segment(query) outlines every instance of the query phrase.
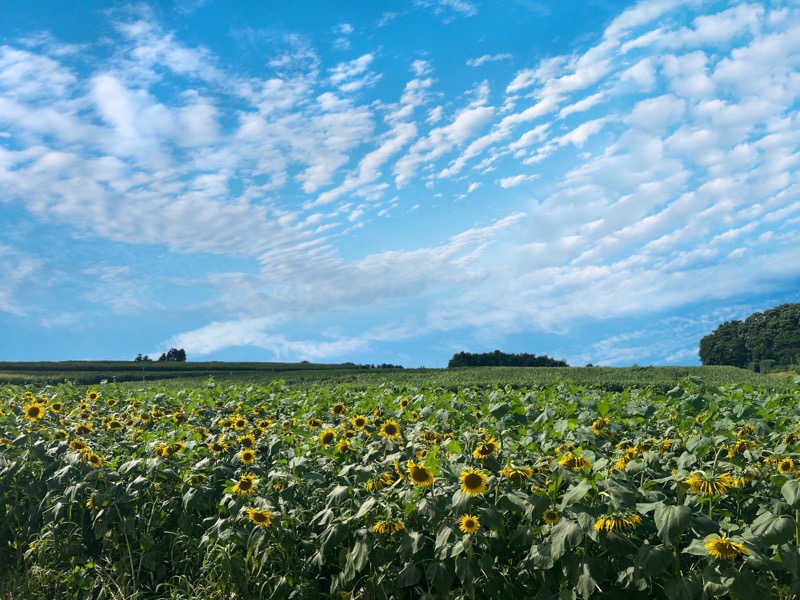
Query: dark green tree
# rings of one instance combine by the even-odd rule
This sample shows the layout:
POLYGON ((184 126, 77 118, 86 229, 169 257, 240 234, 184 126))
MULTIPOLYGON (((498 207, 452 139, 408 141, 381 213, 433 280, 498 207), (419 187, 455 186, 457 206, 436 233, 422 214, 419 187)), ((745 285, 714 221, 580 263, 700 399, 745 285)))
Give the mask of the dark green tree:
POLYGON ((722 323, 713 333, 702 338, 699 351, 700 358, 703 365, 730 365, 744 368, 750 361, 750 353, 746 347, 743 335, 743 323, 735 320, 722 323))

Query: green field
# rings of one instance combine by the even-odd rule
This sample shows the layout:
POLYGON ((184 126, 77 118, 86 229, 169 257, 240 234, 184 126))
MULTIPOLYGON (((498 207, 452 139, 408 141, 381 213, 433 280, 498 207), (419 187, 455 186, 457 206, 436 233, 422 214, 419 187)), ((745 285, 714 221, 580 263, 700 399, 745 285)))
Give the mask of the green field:
POLYGON ((279 379, 292 386, 335 385, 341 384, 364 388, 386 382, 399 385, 430 385, 453 389, 465 386, 500 386, 527 387, 569 381, 577 385, 598 387, 602 389, 620 391, 628 387, 651 387, 664 391, 668 390, 684 377, 695 376, 715 385, 749 385, 777 389, 786 386, 785 379, 734 367, 718 366, 690 367, 476 367, 449 369, 377 369, 356 368, 339 364, 288 363, 152 362, 115 361, 97 362, 70 361, 66 362, 0 363, 0 383, 33 384, 40 385, 60 383, 66 381, 85 385, 120 382, 159 382, 173 386, 193 385, 212 376, 216 381, 264 383, 279 379))
POLYGON ((800 596, 800 379, 763 379, 769 386, 753 386, 753 374, 730 369, 696 369, 676 383, 669 368, 612 370, 573 369, 591 376, 588 385, 544 382, 551 369, 488 369, 393 373, 402 383, 378 373, 352 374, 355 385, 304 378, 292 383, 194 379, 97 385, 0 385, 0 503, 6 516, 0 523, 0 596, 3 600, 96 599, 220 600, 322 598, 326 599, 499 598, 667 600, 716 598, 788 600, 800 596), (601 388, 615 374, 627 376, 621 392, 601 388), (698 378, 697 373, 723 380, 741 376, 743 381, 720 386, 698 378))

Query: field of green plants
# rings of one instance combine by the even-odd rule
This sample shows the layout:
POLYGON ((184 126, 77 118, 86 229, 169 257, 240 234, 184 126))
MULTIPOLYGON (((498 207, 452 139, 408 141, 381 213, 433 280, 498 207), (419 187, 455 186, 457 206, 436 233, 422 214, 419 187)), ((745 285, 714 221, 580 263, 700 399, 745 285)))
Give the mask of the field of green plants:
POLYGON ((564 383, 524 387, 448 387, 387 382, 362 388, 206 382, 183 388, 121 385, 0 386, 0 502, 6 516, 0 523, 0 598, 206 598, 210 599, 291 598, 464 598, 787 599, 800 597, 800 377, 777 389, 741 384, 721 387, 690 376, 668 390, 631 388, 619 392, 564 383))

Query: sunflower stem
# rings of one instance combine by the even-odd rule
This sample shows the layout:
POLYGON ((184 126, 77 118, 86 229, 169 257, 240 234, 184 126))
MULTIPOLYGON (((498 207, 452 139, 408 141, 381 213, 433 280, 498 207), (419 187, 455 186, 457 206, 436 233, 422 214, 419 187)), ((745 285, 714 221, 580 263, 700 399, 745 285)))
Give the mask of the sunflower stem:
POLYGON ((795 534, 796 544, 799 549, 800 547, 800 509, 795 509, 795 527, 796 529, 795 534))

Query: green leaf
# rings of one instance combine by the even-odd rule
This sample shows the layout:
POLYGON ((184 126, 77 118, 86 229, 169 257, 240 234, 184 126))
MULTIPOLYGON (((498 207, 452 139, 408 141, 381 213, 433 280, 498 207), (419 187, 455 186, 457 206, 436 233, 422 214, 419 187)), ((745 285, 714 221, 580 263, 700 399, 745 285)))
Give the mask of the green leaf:
POLYGON ((683 578, 669 580, 664 583, 664 592, 669 600, 700 600, 702 593, 702 588, 696 581, 683 578))
POLYGON ((782 544, 792 539, 795 532, 795 525, 793 519, 787 516, 781 516, 777 517, 767 510, 756 518, 750 526, 751 533, 755 540, 766 545, 782 544))
POLYGON ((500 419, 508 412, 509 408, 508 403, 503 402, 501 403, 491 404, 488 408, 490 415, 496 419, 500 419))
POLYGON ((452 571, 445 563, 437 561, 432 561, 427 567, 425 572, 426 578, 434 590, 441 594, 449 591, 452 580, 452 571))
POLYGON ((435 541, 434 552, 438 554, 446 545, 449 542, 450 538, 454 533, 454 529, 450 526, 444 525, 439 530, 436 537, 435 541))
POLYGON ((659 534, 666 545, 671 545, 673 541, 677 539, 683 531, 687 529, 690 523, 691 515, 691 509, 687 506, 683 505, 679 506, 671 506, 660 503, 656 508, 654 516, 655 523, 659 534))
POLYGON ((363 503, 355 515, 355 518, 361 518, 369 512, 377 503, 376 497, 370 497, 363 503))
POLYGON ((592 485, 587 480, 582 480, 576 485, 570 488, 563 496, 560 508, 562 511, 566 508, 579 501, 592 489, 592 485))
POLYGON ((597 405, 597 410, 598 414, 602 417, 606 417, 611 407, 611 403, 610 403, 605 396, 598 400, 597 405))
POLYGON ((796 509, 800 508, 800 479, 790 479, 785 482, 781 489, 781 493, 786 501, 792 508, 796 509))
POLYGON ((402 570, 398 575, 397 582, 400 587, 410 587, 416 585, 421 580, 422 574, 421 570, 412 562, 407 562, 402 570))
POLYGON ((584 533, 580 526, 576 522, 566 519, 562 519, 559 523, 554 526, 552 530, 550 539, 551 551, 551 557, 554 561, 559 559, 570 549, 578 545, 583 539, 584 533))

